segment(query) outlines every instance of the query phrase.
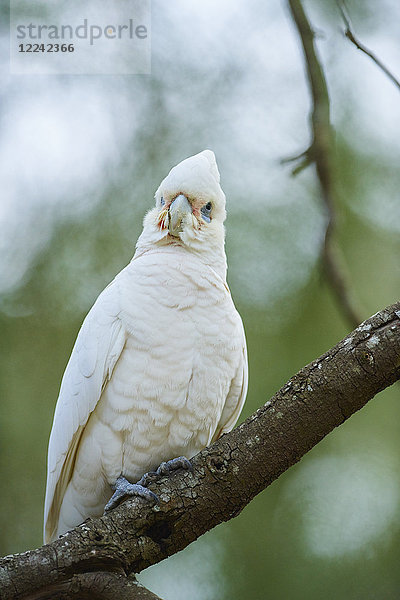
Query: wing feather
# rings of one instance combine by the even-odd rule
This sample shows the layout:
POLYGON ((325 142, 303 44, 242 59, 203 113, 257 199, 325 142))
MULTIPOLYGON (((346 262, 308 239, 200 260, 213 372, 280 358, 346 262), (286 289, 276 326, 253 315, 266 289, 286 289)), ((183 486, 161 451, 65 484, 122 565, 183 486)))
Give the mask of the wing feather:
POLYGON ((49 442, 46 492, 44 518, 44 541, 50 540, 57 526, 60 507, 74 467, 77 449, 85 426, 91 413, 94 409, 124 347, 127 335, 119 316, 120 310, 118 282, 114 280, 99 297, 84 321, 78 336, 64 374, 57 403, 49 442))
POLYGON ((219 422, 211 442, 213 442, 220 438, 225 433, 231 431, 239 417, 246 398, 248 383, 248 366, 246 340, 242 324, 242 350, 241 359, 237 370, 236 375, 232 381, 219 422))

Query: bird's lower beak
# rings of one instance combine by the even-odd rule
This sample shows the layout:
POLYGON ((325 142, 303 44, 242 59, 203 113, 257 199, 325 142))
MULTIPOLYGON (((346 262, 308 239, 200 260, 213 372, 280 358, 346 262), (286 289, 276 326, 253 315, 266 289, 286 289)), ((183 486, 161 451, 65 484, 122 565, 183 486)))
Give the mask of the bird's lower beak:
POLYGON ((168 211, 169 215, 169 223, 168 227, 170 235, 175 237, 179 237, 179 234, 182 230, 182 223, 186 215, 192 215, 192 208, 187 198, 183 194, 179 194, 171 204, 168 211))

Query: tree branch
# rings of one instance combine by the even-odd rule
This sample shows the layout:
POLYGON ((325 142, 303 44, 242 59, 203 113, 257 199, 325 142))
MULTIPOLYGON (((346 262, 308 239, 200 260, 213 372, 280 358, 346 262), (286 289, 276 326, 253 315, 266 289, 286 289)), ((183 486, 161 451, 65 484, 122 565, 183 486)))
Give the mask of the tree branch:
POLYGON ((311 115, 312 133, 312 142, 309 148, 296 159, 303 158, 297 167, 292 172, 296 174, 311 163, 315 164, 316 170, 320 185, 323 201, 327 210, 328 218, 322 254, 326 277, 334 294, 336 301, 346 320, 352 328, 357 326, 361 321, 360 311, 356 304, 345 268, 334 239, 336 224, 336 200, 333 153, 334 149, 334 133, 330 118, 330 103, 327 85, 323 70, 314 43, 314 33, 308 21, 300 0, 288 0, 288 4, 302 43, 308 80, 313 102, 311 115))
POLYGON ((46 586, 40 590, 36 590, 23 597, 29 600, 70 600, 74 598, 81 600, 120 600, 161 600, 159 597, 147 589, 138 582, 134 576, 127 577, 125 573, 115 573, 108 571, 91 571, 83 573, 77 573, 64 580, 61 578, 53 584, 46 586))
POLYGON ((344 34, 356 47, 358 49, 372 59, 372 60, 395 85, 400 89, 400 82, 383 63, 377 56, 356 38, 346 6, 344 0, 336 0, 343 20, 345 25, 345 29, 344 34))
POLYGON ((239 514, 255 495, 262 491, 330 432, 363 406, 377 393, 400 378, 400 302, 373 316, 326 353, 300 371, 263 406, 240 426, 192 458, 193 472, 178 472, 149 486, 161 499, 161 505, 152 507, 140 498, 129 499, 110 513, 98 519, 90 519, 54 542, 36 550, 6 557, 0 560, 0 587, 2 600, 36 599, 54 597, 54 590, 69 593, 68 598, 84 598, 76 588, 82 578, 89 585, 104 573, 105 583, 100 581, 94 598, 110 598, 100 592, 112 578, 120 587, 119 598, 135 598, 129 574, 138 572, 181 550, 211 528, 239 514))

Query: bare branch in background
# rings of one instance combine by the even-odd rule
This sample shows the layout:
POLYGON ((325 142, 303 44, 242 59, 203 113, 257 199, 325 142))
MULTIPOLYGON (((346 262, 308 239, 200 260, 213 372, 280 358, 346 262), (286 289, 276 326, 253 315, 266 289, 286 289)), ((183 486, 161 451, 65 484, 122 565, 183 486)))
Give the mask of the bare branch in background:
POLYGON ((340 310, 351 327, 355 327, 362 321, 361 312, 354 299, 347 273, 334 238, 336 227, 336 198, 334 174, 334 133, 330 118, 330 101, 325 77, 314 43, 314 33, 305 14, 300 0, 288 0, 288 4, 302 43, 304 53, 308 79, 313 103, 311 115, 312 133, 312 142, 309 148, 297 158, 302 158, 300 163, 292 172, 296 174, 311 163, 315 164, 324 203, 327 210, 328 218, 322 254, 323 262, 327 279, 331 287, 340 310))
POLYGON ((130 574, 139 572, 184 548, 207 531, 239 514, 255 495, 261 492, 330 432, 363 406, 376 394, 400 378, 400 301, 373 316, 330 350, 297 373, 263 406, 240 426, 192 458, 193 472, 177 472, 150 485, 162 502, 155 507, 138 498, 131 498, 100 519, 89 519, 57 540, 39 549, 6 557, 0 560, 0 595, 2 600, 77 599, 107 600, 116 597, 122 600, 156 600, 152 594, 131 580, 130 574))
POLYGON ((372 59, 374 63, 378 66, 393 83, 400 89, 400 82, 382 62, 377 56, 356 38, 354 31, 347 8, 345 4, 344 0, 337 0, 338 6, 345 24, 345 28, 344 35, 362 52, 372 59))

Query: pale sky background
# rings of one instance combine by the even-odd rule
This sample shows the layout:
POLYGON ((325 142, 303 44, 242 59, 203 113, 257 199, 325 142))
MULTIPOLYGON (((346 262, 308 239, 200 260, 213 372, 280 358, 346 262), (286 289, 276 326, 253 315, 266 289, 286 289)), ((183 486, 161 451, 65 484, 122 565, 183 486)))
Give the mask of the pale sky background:
MULTIPOLYGON (((228 210, 234 216, 251 207, 255 224, 272 218, 279 237, 283 228, 291 232, 292 246, 276 255, 272 239, 270 249, 264 252, 263 271, 251 295, 255 303, 264 305, 281 293, 282 284, 277 273, 285 271, 287 290, 303 285, 313 265, 323 233, 324 214, 310 190, 316 187, 311 169, 295 180, 288 177, 289 169, 279 165, 280 159, 301 152, 309 140, 307 117, 309 102, 298 41, 284 5, 280 2, 257 4, 252 8, 243 0, 228 2, 195 1, 190 3, 175 1, 153 5, 153 71, 164 87, 168 111, 184 130, 190 126, 193 110, 201 111, 201 97, 197 98, 203 77, 214 76, 218 82, 218 72, 232 65, 247 65, 234 94, 219 99, 214 115, 215 135, 209 134, 208 139, 216 153, 228 199, 228 210), (188 94, 185 69, 198 74, 198 85, 188 94), (233 189, 235 200, 229 204, 233 189)), ((1 102, 0 175, 2 198, 0 209, 0 252, 6 259, 0 263, 0 294, 18 287, 41 249, 51 237, 55 223, 62 219, 79 220, 83 212, 94 209, 105 181, 125 156, 128 145, 143 125, 141 114, 151 91, 146 77, 82 77, 10 76, 6 74, 7 64, 3 63, 1 102)), ((394 167, 399 161, 400 93, 377 68, 342 36, 338 26, 326 23, 313 4, 309 10, 322 31, 319 47, 331 86, 333 122, 345 119, 343 97, 354 99, 357 110, 347 134, 352 143, 366 153, 378 149, 394 167)), ((364 203, 353 206, 365 219, 373 220, 376 225, 396 232, 400 230, 400 205, 397 181, 387 180, 387 190, 376 189, 366 176, 364 203)), ((396 45, 399 4, 387 1, 380 5, 380 19, 371 30, 358 33, 394 70, 399 63, 400 46, 396 45)), ((240 258, 233 252, 231 277, 237 278, 248 299, 249 275, 258 263, 262 250, 256 240, 248 237, 240 258)), ((168 168, 187 155, 183 144, 174 148, 174 156, 164 161, 168 168)), ((140 161, 140 148, 135 148, 130 161, 140 161)), ((239 237, 238 225, 232 219, 232 229, 239 237)), ((5 35, 2 40, 3 51, 7 42, 5 35)))

